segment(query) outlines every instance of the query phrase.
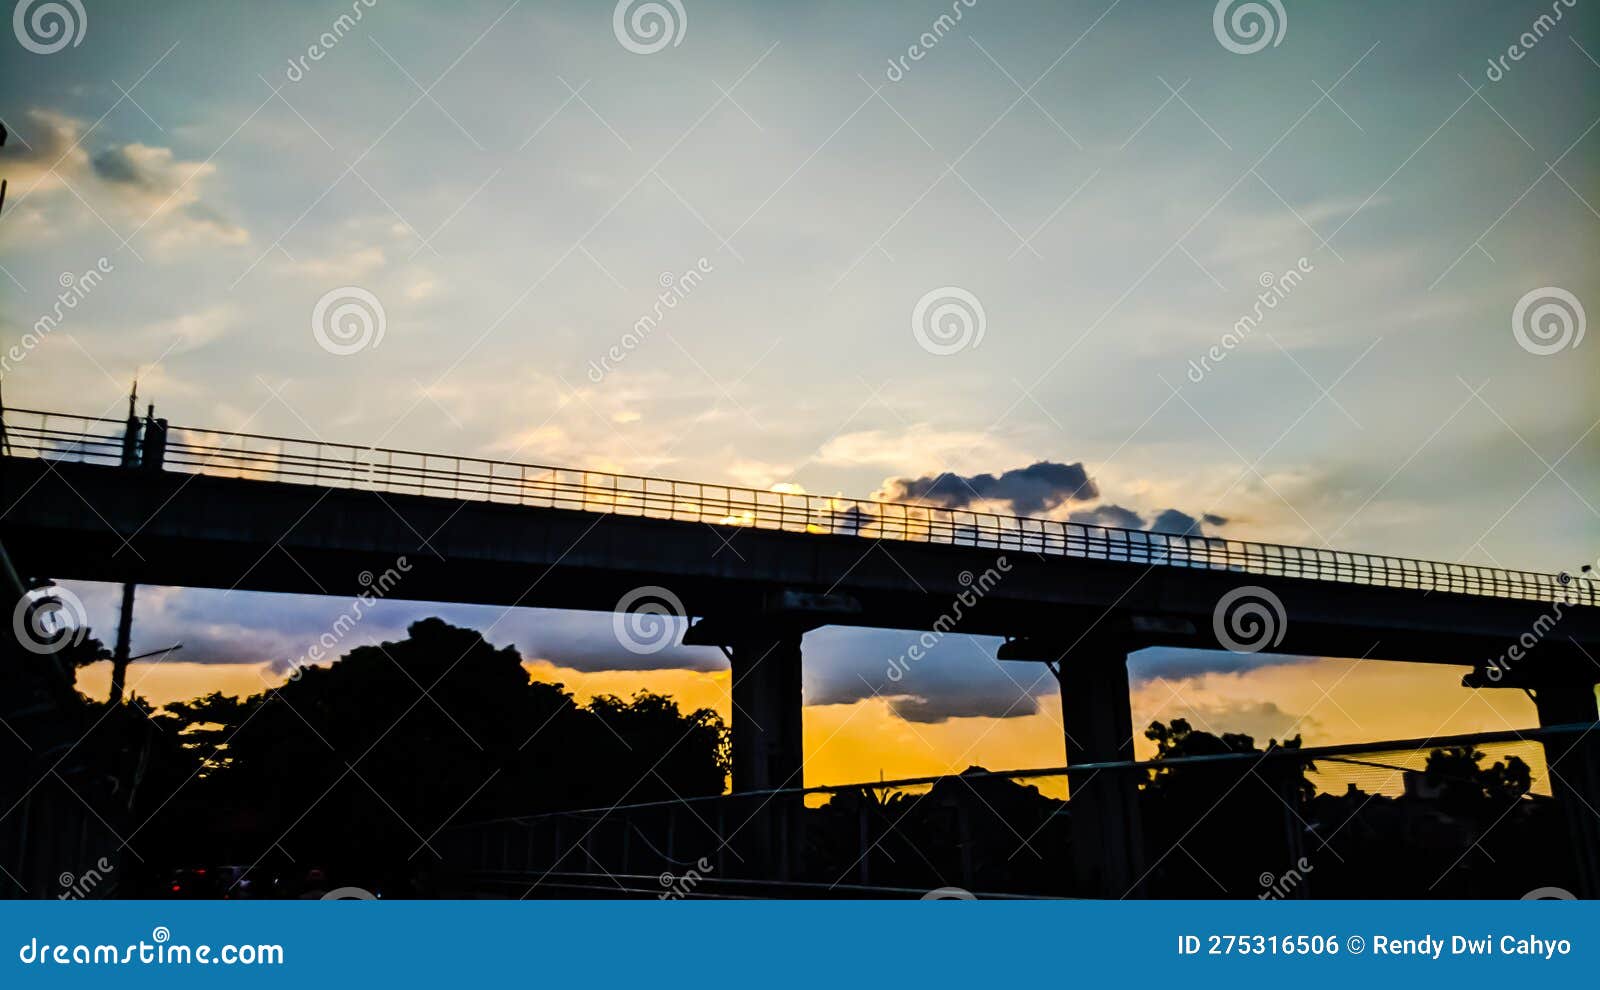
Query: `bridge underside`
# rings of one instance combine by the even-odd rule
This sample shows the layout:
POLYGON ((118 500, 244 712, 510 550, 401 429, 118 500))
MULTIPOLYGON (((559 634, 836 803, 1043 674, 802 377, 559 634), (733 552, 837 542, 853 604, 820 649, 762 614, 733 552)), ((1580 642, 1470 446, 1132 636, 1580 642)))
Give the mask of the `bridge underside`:
MULTIPOLYGON (((1050 661, 1061 680, 1069 764, 1129 759, 1132 737, 1125 655, 1148 646, 1223 648, 1212 618, 1222 597, 1247 584, 1271 593, 1284 610, 1272 653, 1471 665, 1499 657, 1532 630, 1545 630, 1503 685, 1536 689, 1542 724, 1595 720, 1595 665, 1586 654, 1600 655, 1600 609, 1195 568, 1039 555, 1028 551, 865 539, 304 485, 0 457, 0 538, 25 576, 352 597, 368 590, 359 575, 382 573, 404 556, 408 569, 389 597, 411 600, 613 611, 626 593, 651 584, 671 589, 691 616, 707 617, 695 641, 725 647, 734 669, 734 788, 744 791, 801 786, 800 643, 804 630, 827 624, 947 631, 959 595, 959 632, 1009 637, 1001 659, 1050 661)), ((1073 782, 1074 833, 1081 873, 1106 896, 1137 894, 1142 872, 1136 790, 1129 774, 1073 782)), ((1575 831, 1593 851, 1597 829, 1579 806, 1600 806, 1600 763, 1589 744, 1561 744, 1562 786, 1575 831)), ((780 801, 759 841, 765 855, 791 857, 780 801)))
MULTIPOLYGON (((959 617, 962 633, 1061 639, 1063 633, 1116 632, 1132 645, 1220 649, 1212 615, 1222 595, 1246 585, 1269 590, 1283 605, 1282 638, 1269 647, 1276 653, 1470 665, 1501 654, 1554 607, 1543 603, 1185 567, 1038 555, 1033 552, 812 534, 365 491, 6 457, 0 459, 0 535, 22 572, 59 578, 340 596, 360 594, 360 574, 382 573, 404 555, 410 568, 392 596, 412 600, 612 611, 623 594, 646 585, 666 586, 684 602, 689 615, 744 617, 806 611, 808 600, 827 594, 813 623, 931 630, 975 580, 1004 557, 1008 570, 959 617)), ((1559 633, 1540 642, 1532 662, 1548 668, 1594 669, 1583 653, 1600 647, 1600 609, 1570 606, 1560 617, 1559 633)))

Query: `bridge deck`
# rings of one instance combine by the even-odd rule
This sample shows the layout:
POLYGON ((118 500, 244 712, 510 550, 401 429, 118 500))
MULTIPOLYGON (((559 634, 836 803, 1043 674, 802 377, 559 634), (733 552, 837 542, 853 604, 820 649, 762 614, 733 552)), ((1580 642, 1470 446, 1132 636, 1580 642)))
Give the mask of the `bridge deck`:
MULTIPOLYGON (((543 465, 187 427, 170 427, 161 468, 172 472, 432 497, 809 534, 911 542, 1136 564, 1552 603, 1600 605, 1600 583, 1590 578, 1364 553, 1154 532, 912 504, 781 492, 543 465)), ((14 408, 2 410, 7 455, 104 465, 123 463, 125 421, 14 408)))

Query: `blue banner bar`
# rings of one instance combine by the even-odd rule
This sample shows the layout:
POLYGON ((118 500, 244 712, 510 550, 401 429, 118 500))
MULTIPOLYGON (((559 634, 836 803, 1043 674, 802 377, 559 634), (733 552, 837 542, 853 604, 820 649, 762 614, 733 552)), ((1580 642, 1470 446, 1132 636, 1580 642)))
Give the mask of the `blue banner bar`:
POLYGON ((569 981, 587 986, 698 983, 805 987, 890 981, 896 986, 985 986, 1043 979, 1058 985, 1103 977, 1119 981, 1198 980, 1297 987, 1348 986, 1351 979, 1394 981, 1448 980, 1450 986, 1507 985, 1507 979, 1594 980, 1600 904, 1576 901, 1462 902, 669 902, 390 902, 386 901, 128 902, 7 902, 0 905, 0 986, 324 985, 338 978, 360 978, 363 986, 490 977, 543 987, 569 981))

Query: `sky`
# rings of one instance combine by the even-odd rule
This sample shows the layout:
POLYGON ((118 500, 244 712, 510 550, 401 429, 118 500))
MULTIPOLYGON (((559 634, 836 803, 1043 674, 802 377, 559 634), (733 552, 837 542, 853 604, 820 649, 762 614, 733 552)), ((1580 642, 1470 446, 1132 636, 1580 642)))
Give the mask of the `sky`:
MULTIPOLYGON (((6 192, 0 233, 0 378, 10 405, 120 416, 130 382, 172 423, 820 493, 908 498, 1119 525, 1547 571, 1573 570, 1600 555, 1600 342, 1582 339, 1599 286, 1600 14, 1583 2, 1245 3, 1169 2, 623 3, 183 2, 63 5, 70 27, 21 0, 0 63, 6 192)), ((998 663, 994 638, 950 636, 900 681, 886 675, 912 633, 826 628, 805 638, 807 783, 1062 761, 1055 681, 1035 666, 998 663)), ((1179 716, 1214 729, 1338 742, 1531 725, 1525 698, 1459 688, 1457 668, 1151 649, 1133 657, 1136 724, 1179 716)), ((142 588, 133 650, 185 649, 129 678, 152 701, 265 689, 334 622, 348 602, 212 590, 142 588)), ((532 671, 584 694, 651 688, 728 712, 726 664, 714 650, 675 647, 642 657, 619 647, 609 615, 414 603, 395 596, 366 616, 346 645, 400 638, 409 622, 434 613, 521 649, 532 671)), ((118 589, 76 583, 92 626, 110 638, 118 589)))

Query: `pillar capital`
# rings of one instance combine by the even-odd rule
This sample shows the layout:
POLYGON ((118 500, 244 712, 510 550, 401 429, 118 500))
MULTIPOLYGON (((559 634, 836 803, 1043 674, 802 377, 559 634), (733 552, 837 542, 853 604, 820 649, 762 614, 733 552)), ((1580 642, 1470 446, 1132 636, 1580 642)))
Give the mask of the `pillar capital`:
POLYGON ((1087 630, 1073 631, 1051 630, 1043 632, 1022 631, 1006 640, 999 650, 998 659, 1005 661, 1034 661, 1050 663, 1094 662, 1111 655, 1121 656, 1152 645, 1170 645, 1176 640, 1199 635, 1195 626, 1189 619, 1131 613, 1113 613, 1103 617, 1087 630))
POLYGON ((1544 689, 1564 691, 1590 689, 1600 682, 1600 669, 1591 664, 1566 658, 1540 657, 1535 654, 1528 654, 1516 660, 1505 657, 1477 662, 1462 679, 1462 686, 1476 689, 1499 688, 1513 688, 1537 691, 1544 689))
POLYGON ((682 642, 688 646, 715 646, 728 651, 750 644, 793 640, 796 644, 804 634, 818 625, 777 617, 716 615, 698 619, 685 631, 682 642))
POLYGON ((685 632, 683 645, 708 645, 730 649, 735 643, 798 637, 812 630, 831 623, 839 616, 858 614, 862 609, 860 603, 851 596, 785 589, 764 593, 757 609, 741 612, 721 612, 701 617, 685 632))

